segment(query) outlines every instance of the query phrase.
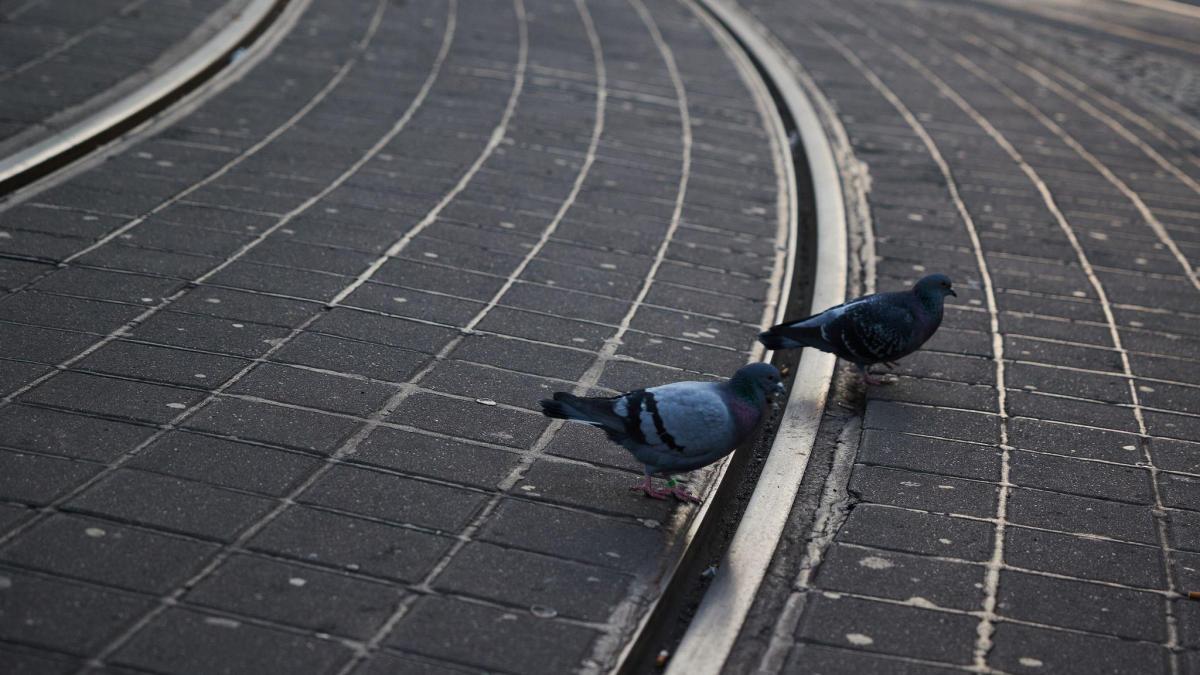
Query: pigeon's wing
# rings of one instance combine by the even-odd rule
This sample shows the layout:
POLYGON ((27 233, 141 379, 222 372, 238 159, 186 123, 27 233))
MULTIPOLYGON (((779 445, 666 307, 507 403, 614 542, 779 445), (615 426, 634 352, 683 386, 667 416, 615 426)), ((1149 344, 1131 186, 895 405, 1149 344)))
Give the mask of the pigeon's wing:
POLYGON ((836 353, 857 363, 868 364, 899 358, 913 351, 913 339, 918 319, 913 309, 898 299, 877 296, 872 301, 856 303, 848 307, 837 319, 822 326, 821 331, 824 338, 836 347, 836 353))
POLYGON ((723 449, 731 444, 734 433, 733 415, 717 383, 680 382, 631 393, 616 402, 613 410, 626 418, 625 430, 631 440, 651 451, 681 457, 693 457, 706 454, 716 449, 723 449))
POLYGON ((839 329, 831 331, 828 327, 843 319, 850 310, 859 305, 871 302, 877 296, 869 295, 831 307, 817 314, 776 325, 759 335, 759 340, 770 349, 785 349, 809 346, 837 354, 840 346, 830 339, 839 329))

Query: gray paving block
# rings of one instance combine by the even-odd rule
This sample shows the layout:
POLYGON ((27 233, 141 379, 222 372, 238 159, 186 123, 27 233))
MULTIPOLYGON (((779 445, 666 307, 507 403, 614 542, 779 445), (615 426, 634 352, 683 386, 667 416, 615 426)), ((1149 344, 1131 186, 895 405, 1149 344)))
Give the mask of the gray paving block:
POLYGON ((171 431, 157 439, 134 457, 127 466, 236 489, 282 496, 320 466, 320 460, 306 455, 183 431, 171 431))
POLYGON ((66 412, 22 405, 12 405, 0 410, 0 427, 5 428, 5 435, 0 444, 10 447, 89 460, 108 461, 131 449, 154 432, 154 428, 66 412))
POLYGON ((223 398, 208 405, 182 423, 182 427, 248 440, 256 441, 323 454, 332 454, 343 440, 350 436, 360 426, 356 421, 315 412, 275 405, 227 398, 223 398))
POLYGON ((320 333, 303 332, 271 356, 274 361, 303 365, 397 383, 406 381, 428 362, 429 358, 427 354, 374 343, 340 338, 320 333))
POLYGON ((78 369, 189 387, 213 389, 219 386, 250 363, 246 360, 197 352, 119 341, 114 341, 95 351, 73 366, 78 369))
POLYGON ((316 409, 367 417, 384 407, 385 403, 400 390, 395 387, 352 377, 344 377, 293 367, 268 363, 263 363, 251 370, 226 391, 231 394, 240 394, 316 409))
POLYGON ((379 427, 359 445, 350 459, 354 462, 379 466, 407 473, 488 489, 493 488, 519 464, 519 454, 468 442, 384 427, 379 427))
POLYGON ((92 654, 155 604, 153 599, 75 582, 38 576, 22 571, 6 568, 0 570, 0 575, 9 581, 3 593, 5 615, 14 619, 0 622, 0 639, 11 642, 28 644, 70 654, 85 656, 92 654))
POLYGON ((268 525, 249 542, 248 548, 300 560, 313 564, 348 568, 353 565, 364 574, 414 583, 422 579, 433 567, 453 543, 450 538, 305 507, 292 507, 285 511, 268 525))
POLYGON ((848 489, 864 502, 884 504, 941 513, 958 514, 986 518, 995 516, 998 489, 995 484, 979 481, 971 481, 934 474, 914 472, 859 464, 854 467, 848 489))
POLYGON ((993 638, 994 646, 988 662, 1006 672, 1019 673, 1070 672, 1076 670, 1091 673, 1114 675, 1130 672, 1165 672, 1167 656, 1165 649, 1160 646, 1139 642, 1004 623, 999 623, 993 638))
POLYGON ((559 673, 580 667, 592 643, 600 635, 588 629, 532 616, 527 610, 505 611, 440 596, 425 596, 418 600, 396 627, 385 644, 416 654, 457 661, 478 669, 528 673, 559 673), (523 645, 520 649, 510 649, 513 644, 523 645))
POLYGON ((998 482, 1000 477, 1000 451, 994 447, 872 430, 866 430, 863 435, 859 447, 857 461, 867 464, 874 464, 928 473, 935 473, 987 481, 998 482))
POLYGON ((19 398, 23 401, 63 409, 157 424, 165 423, 177 416, 183 410, 201 401, 205 393, 194 390, 72 372, 66 372, 44 382, 19 398))
POLYGON ((861 652, 854 648, 833 647, 819 644, 800 642, 795 645, 788 654, 784 667, 785 672, 802 672, 814 675, 947 675, 953 672, 961 672, 957 669, 923 664, 861 652))
POLYGON ((0 560, 40 571, 146 593, 165 594, 181 584, 201 568, 218 549, 216 545, 180 537, 161 534, 107 520, 59 514, 41 522, 6 545, 0 553, 0 560))
POLYGON ((599 622, 605 621, 616 607, 617 598, 623 596, 632 579, 611 570, 548 556, 506 548, 487 543, 468 543, 433 582, 434 588, 445 592, 481 598, 520 608, 537 606, 551 609, 561 616, 599 622))
POLYGON ((1005 534, 1005 562, 1013 566, 1055 573, 1079 578, 1113 582, 1146 588, 1162 589, 1165 584, 1161 551, 1156 547, 1136 545, 1071 535, 1025 529, 1020 527, 1010 527, 1005 534))
POLYGON ((386 584, 255 556, 240 554, 230 558, 186 594, 184 602, 243 615, 268 619, 318 632, 360 639, 369 639, 395 609, 401 598, 401 593, 386 584))
POLYGON ((1010 491, 1007 507, 1007 517, 1009 522, 1050 529, 1062 530, 1154 545, 1158 545, 1158 532, 1151 510, 1145 506, 1109 500, 1084 497, 1032 489, 1015 488, 1010 491))
POLYGON ((1135 467, 1085 461, 1045 454, 1016 451, 1010 454, 1010 479, 1013 484, 1079 495, 1144 504, 1152 503, 1154 498, 1148 471, 1135 467))
POLYGON ((834 543, 827 551, 817 570, 815 585, 822 590, 840 591, 904 601, 918 606, 930 603, 934 606, 974 611, 980 607, 983 599, 984 568, 980 566, 888 551, 834 543))
POLYGON ((386 420, 390 422, 406 425, 433 432, 522 449, 529 448, 549 424, 549 420, 535 413, 514 410, 498 406, 483 405, 471 400, 457 399, 430 393, 415 393, 404 400, 386 420), (472 423, 464 428, 463 421, 469 419, 472 423))
POLYGON ((929 514, 866 504, 854 506, 838 534, 838 541, 920 554, 948 556, 977 561, 990 560, 993 544, 993 527, 988 523, 936 514, 929 514))
POLYGON ((349 649, 336 641, 298 635, 239 621, 222 616, 206 614, 182 608, 171 608, 158 617, 111 657, 113 663, 141 669, 176 672, 231 672, 244 669, 259 673, 327 672, 353 655, 349 649))
POLYGON ((300 495, 297 500, 304 503, 327 507, 401 523, 407 523, 449 532, 456 532, 466 526, 472 517, 485 502, 485 496, 480 493, 347 465, 337 465, 327 472, 300 495))
POLYGON ((1090 583, 1066 580, 1005 570, 1001 573, 996 613, 1002 616, 1018 620, 1152 642, 1165 642, 1166 629, 1165 599, 1156 594, 1090 583), (1089 611, 1079 612, 1080 606, 1088 607, 1089 611))
POLYGON ((0 450, 0 465, 4 469, 0 474, 0 498, 13 502, 31 505, 46 505, 81 485, 103 468, 99 465, 60 458, 0 450))
POLYGON ((162 311, 151 317, 132 331, 132 339, 244 357, 255 358, 267 352, 278 340, 287 336, 290 331, 281 327, 258 324, 251 321, 232 320, 170 311, 162 311))
POLYGON ((650 528, 621 519, 511 498, 503 500, 480 531, 479 538, 506 546, 518 548, 629 572, 637 571, 647 563, 641 553, 658 545, 665 537, 659 528, 650 528))
POLYGON ((996 416, 977 413, 879 401, 873 401, 868 404, 864 424, 866 428, 880 429, 984 443, 996 443, 999 439, 999 421, 996 416))
POLYGON ((129 469, 119 469, 67 503, 63 508, 206 538, 232 542, 238 534, 276 506, 274 501, 227 490, 206 484, 129 469))
POLYGON ((959 664, 969 664, 972 659, 972 650, 977 620, 973 617, 894 604, 850 598, 831 593, 813 593, 796 632, 796 638, 839 646, 853 645, 865 651, 898 655, 959 664))

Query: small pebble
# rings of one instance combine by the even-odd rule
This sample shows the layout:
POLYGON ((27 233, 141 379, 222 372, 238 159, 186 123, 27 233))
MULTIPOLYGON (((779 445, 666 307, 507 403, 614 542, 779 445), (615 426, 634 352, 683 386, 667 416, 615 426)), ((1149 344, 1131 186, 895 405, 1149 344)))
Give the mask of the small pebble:
POLYGON ((488 398, 478 398, 474 400, 480 404, 488 406, 494 406, 498 404, 495 400, 488 398))
POLYGON ((541 618, 555 618, 559 613, 554 609, 550 607, 541 605, 534 605, 530 607, 530 612, 535 616, 541 618))
POLYGON ((97 538, 103 537, 107 534, 105 530, 101 528, 95 527, 90 527, 85 530, 85 534, 90 537, 97 538))

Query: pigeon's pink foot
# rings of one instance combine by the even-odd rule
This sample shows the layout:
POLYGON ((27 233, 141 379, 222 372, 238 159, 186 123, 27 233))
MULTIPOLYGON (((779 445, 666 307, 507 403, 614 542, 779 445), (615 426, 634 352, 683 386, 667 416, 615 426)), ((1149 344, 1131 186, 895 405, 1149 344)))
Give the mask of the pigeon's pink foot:
POLYGON ((652 483, 650 477, 647 476, 642 482, 629 488, 631 491, 640 492, 647 497, 661 500, 665 500, 671 494, 671 490, 666 490, 655 488, 652 483))
POLYGON ((689 492, 683 486, 675 486, 667 489, 665 492, 681 502, 699 504, 702 500, 689 492))

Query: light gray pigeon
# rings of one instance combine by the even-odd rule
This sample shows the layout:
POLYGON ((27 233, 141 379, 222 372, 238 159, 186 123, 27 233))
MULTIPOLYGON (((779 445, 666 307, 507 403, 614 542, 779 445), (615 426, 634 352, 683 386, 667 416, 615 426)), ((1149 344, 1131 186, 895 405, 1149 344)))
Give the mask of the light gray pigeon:
POLYGON ((670 479, 667 489, 655 489, 651 477, 656 474, 668 476, 693 470, 710 464, 730 453, 744 441, 758 425, 768 407, 770 396, 785 391, 779 371, 768 363, 756 363, 740 368, 729 381, 721 383, 687 381, 638 390, 613 397, 580 397, 564 392, 555 392, 553 399, 540 401, 545 416, 589 424, 601 428, 610 439, 628 449, 644 466, 644 480, 631 488, 653 498, 662 499, 672 496, 682 501, 697 502, 701 501, 670 479))
POLYGON ((866 370, 872 364, 883 362, 891 367, 899 359, 916 351, 935 333, 941 323, 945 296, 956 296, 949 278, 942 274, 933 274, 920 279, 911 290, 868 295, 828 309, 815 315, 777 325, 759 335, 759 340, 770 349, 783 349, 810 346, 836 355, 855 364, 869 384, 882 384, 866 370))

